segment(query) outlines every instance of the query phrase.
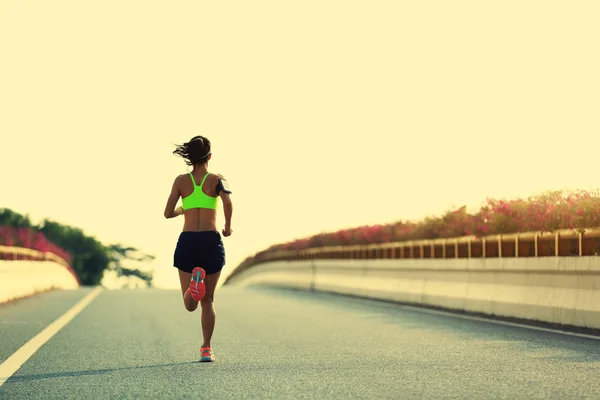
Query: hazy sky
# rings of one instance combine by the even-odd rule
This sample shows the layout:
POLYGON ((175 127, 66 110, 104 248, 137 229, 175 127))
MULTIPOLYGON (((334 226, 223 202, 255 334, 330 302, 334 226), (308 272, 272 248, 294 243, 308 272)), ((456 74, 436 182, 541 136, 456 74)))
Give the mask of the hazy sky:
MULTIPOLYGON (((121 242, 156 255, 156 284, 167 287, 179 285, 171 257, 183 219, 165 220, 162 214, 174 176, 187 171, 184 162, 172 155, 173 145, 201 133, 213 142, 213 159, 208 168, 227 177, 234 192, 233 237, 224 239, 228 260, 225 275, 247 256, 270 245, 324 231, 439 214, 454 206, 478 207, 487 197, 525 197, 550 189, 599 187, 597 155, 600 142, 600 54, 598 50, 600 3, 596 1, 308 1, 168 2, 144 1, 46 1, 0 0, 0 205, 30 215, 35 222, 46 217, 81 228, 104 243, 121 242)), ((219 204, 219 230, 224 221, 219 204)))

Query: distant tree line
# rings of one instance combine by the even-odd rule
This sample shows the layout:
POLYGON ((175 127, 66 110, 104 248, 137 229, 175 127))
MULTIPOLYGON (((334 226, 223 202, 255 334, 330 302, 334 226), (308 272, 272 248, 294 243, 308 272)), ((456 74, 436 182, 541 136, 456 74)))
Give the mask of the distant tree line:
POLYGON ((152 273, 144 272, 137 269, 123 267, 123 262, 127 260, 145 262, 153 260, 154 256, 142 253, 138 249, 117 244, 104 245, 93 237, 87 235, 79 228, 61 224, 47 219, 36 225, 32 224, 29 217, 5 208, 0 208, 0 227, 21 228, 30 229, 41 233, 51 242, 67 252, 71 255, 71 265, 78 275, 82 285, 98 285, 101 281, 105 270, 115 270, 118 276, 135 276, 144 280, 150 287, 152 283, 152 273))

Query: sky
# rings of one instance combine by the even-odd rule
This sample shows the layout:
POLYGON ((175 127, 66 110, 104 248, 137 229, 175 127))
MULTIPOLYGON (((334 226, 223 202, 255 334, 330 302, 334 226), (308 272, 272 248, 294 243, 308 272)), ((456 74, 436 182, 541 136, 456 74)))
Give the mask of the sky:
MULTIPOLYGON (((233 1, 229 2, 106 0, 101 2, 0 0, 0 205, 28 215, 36 222, 46 218, 77 227, 104 243, 122 243, 156 256, 156 261, 144 267, 154 270, 156 286, 170 288, 179 285, 171 257, 184 220, 163 218, 164 207, 175 176, 187 172, 185 162, 172 154, 175 145, 200 134, 212 140, 213 156, 208 170, 225 175, 233 189, 233 236, 224 239, 227 256, 224 278, 245 258, 273 244, 343 228, 421 218, 464 205, 476 210, 486 198, 528 197, 552 189, 596 189, 599 185, 597 157, 600 140, 600 54, 597 50, 600 4, 596 1, 347 1, 233 1)), ((218 228, 222 230, 224 218, 219 204, 218 228)))

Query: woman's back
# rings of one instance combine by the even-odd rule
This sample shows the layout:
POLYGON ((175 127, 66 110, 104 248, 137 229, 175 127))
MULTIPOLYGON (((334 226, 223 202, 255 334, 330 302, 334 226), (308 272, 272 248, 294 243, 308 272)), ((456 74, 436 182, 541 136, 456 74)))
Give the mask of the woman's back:
POLYGON ((217 230, 216 225, 216 215, 217 211, 216 207, 218 198, 216 189, 218 180, 220 176, 210 173, 203 169, 197 168, 191 173, 178 176, 179 186, 179 191, 183 202, 184 216, 184 224, 183 231, 198 231, 217 230), (210 208, 201 207, 207 205, 208 202, 210 208), (193 177, 195 182, 191 182, 193 177))
POLYGON ((216 225, 216 216, 218 205, 218 198, 222 200, 225 220, 225 226, 222 233, 226 236, 230 236, 232 231, 231 227, 232 205, 230 194, 232 193, 225 178, 219 174, 209 173, 208 168, 208 162, 212 155, 210 142, 206 137, 196 136, 189 142, 178 146, 173 153, 184 158, 188 166, 193 166, 193 170, 189 173, 180 175, 175 178, 164 212, 165 218, 173 218, 183 214, 184 218, 183 232, 214 231, 218 232, 216 225), (182 206, 175 208, 180 197, 182 201, 182 206))

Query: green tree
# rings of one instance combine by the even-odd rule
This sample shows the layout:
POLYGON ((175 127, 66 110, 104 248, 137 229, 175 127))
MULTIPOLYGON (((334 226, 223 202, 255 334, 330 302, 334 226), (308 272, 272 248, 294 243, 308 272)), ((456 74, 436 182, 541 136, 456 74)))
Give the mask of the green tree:
POLYGON ((122 261, 129 260, 144 262, 153 260, 154 256, 144 254, 132 247, 125 247, 121 245, 104 245, 93 237, 86 235, 82 229, 66 225, 47 219, 36 225, 32 225, 29 218, 9 209, 0 209, 0 226, 7 226, 15 228, 29 228, 42 232, 47 239, 71 254, 72 260, 71 265, 78 275, 83 285, 100 285, 105 270, 110 269, 116 270, 119 276, 137 276, 151 285, 153 274, 135 269, 122 266, 122 261))
POLYGON ((46 219, 38 226, 38 230, 44 234, 46 238, 65 250, 72 255, 72 265, 84 285, 98 285, 102 279, 104 270, 109 266, 110 258, 105 246, 94 238, 89 236, 85 235, 81 229, 63 225, 46 219))
POLYGON ((16 228, 33 227, 28 216, 24 216, 20 214, 9 209, 0 209, 0 226, 7 226, 16 228))
POLYGON ((115 244, 108 246, 108 251, 110 260, 110 264, 109 268, 117 272, 117 276, 135 276, 145 281, 148 286, 152 286, 152 281, 153 277, 151 273, 141 271, 137 269, 127 268, 122 265, 124 261, 145 262, 154 260, 156 257, 141 252, 137 249, 133 247, 125 247, 119 244, 115 244))

